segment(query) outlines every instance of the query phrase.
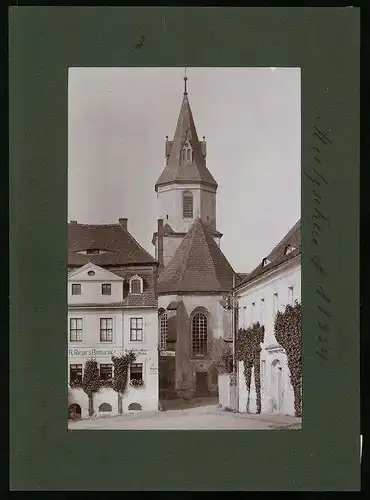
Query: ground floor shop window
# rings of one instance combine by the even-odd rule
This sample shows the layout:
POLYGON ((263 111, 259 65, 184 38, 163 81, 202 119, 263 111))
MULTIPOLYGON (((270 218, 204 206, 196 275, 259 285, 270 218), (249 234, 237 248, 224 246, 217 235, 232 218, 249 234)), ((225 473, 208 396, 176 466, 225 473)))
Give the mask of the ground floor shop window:
POLYGON ((143 364, 141 363, 132 363, 130 366, 130 382, 132 386, 142 386, 143 384, 143 364))
POLYGON ((113 371, 113 365, 111 364, 100 364, 100 376, 101 380, 110 380, 112 379, 113 371))
POLYGON ((70 382, 81 382, 82 380, 82 364, 70 364, 70 382))

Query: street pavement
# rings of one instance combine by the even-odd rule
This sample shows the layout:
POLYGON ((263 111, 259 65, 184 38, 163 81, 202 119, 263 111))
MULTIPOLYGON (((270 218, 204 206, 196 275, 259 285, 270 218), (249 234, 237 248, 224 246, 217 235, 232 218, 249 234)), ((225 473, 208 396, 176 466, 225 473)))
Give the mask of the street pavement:
POLYGON ((285 415, 256 415, 236 413, 229 411, 224 411, 214 404, 182 409, 176 409, 147 413, 139 413, 100 418, 94 417, 78 421, 71 422, 67 423, 70 430, 122 430, 255 430, 278 429, 297 429, 301 428, 301 419, 285 415))

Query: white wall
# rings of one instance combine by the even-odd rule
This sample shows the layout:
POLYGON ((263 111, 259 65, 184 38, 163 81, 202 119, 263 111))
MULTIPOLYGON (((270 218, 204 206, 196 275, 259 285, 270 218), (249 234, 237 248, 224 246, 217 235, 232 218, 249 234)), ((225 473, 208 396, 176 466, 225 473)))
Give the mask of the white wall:
POLYGON ((161 295, 158 299, 158 307, 168 308, 167 307, 171 301, 182 300, 188 315, 190 316, 194 309, 201 306, 207 309, 210 314, 210 328, 213 332, 213 337, 217 338, 225 336, 228 337, 232 333, 225 329, 225 325, 230 324, 230 330, 231 330, 231 312, 224 309, 220 303, 223 298, 223 295, 196 296, 188 295, 184 295, 179 298, 175 295, 161 295))
POLYGON ((192 184, 169 184, 171 185, 159 186, 158 191, 158 218, 164 219, 164 224, 168 223, 175 232, 187 232, 196 218, 201 217, 206 223, 208 215, 209 220, 216 219, 216 194, 214 189, 210 187, 192 184), (183 219, 182 208, 182 196, 184 191, 191 191, 193 195, 193 203, 194 219, 183 219))
MULTIPOLYGON (((286 304, 290 303, 290 296, 289 287, 293 287, 293 300, 301 301, 301 269, 299 256, 277 270, 276 270, 256 280, 237 292, 239 305, 239 328, 246 328, 254 322, 259 321, 265 326, 265 338, 262 345, 261 358, 261 374, 262 412, 276 412, 294 414, 294 396, 285 352, 277 343, 274 334, 275 303, 274 294, 278 294, 278 309, 283 310, 286 304), (281 367, 281 376, 280 391, 278 391, 278 372, 281 367)), ((246 411, 247 396, 243 371, 243 363, 239 363, 239 411, 246 411)), ((256 399, 255 390, 252 386, 250 396, 252 412, 255 407, 256 399)))
POLYGON ((202 192, 200 208, 202 216, 202 220, 206 223, 212 223, 211 227, 216 230, 216 196, 213 191, 209 191, 203 188, 202 192))
POLYGON ((72 295, 72 281, 68 285, 68 302, 71 304, 84 304, 88 303, 99 304, 107 304, 122 301, 123 297, 123 280, 120 282, 114 282, 104 281, 103 283, 111 283, 111 295, 102 295, 101 290, 102 281, 92 280, 88 282, 80 280, 76 282, 81 284, 81 295, 72 295))
MULTIPOLYGON (((96 349, 114 347, 122 347, 124 340, 124 309, 104 308, 90 308, 86 307, 82 308, 77 308, 71 305, 68 310, 68 328, 67 332, 69 349, 92 348, 96 349), (100 341, 100 318, 112 318, 113 322, 113 341, 100 341), (70 318, 82 318, 82 341, 70 341, 70 318)), ((127 331, 129 324, 125 325, 127 331)))
POLYGON ((123 299, 123 278, 115 275, 98 266, 90 264, 82 267, 76 272, 71 273, 68 279, 68 304, 85 304, 89 303, 100 304, 107 304, 122 301, 123 299), (102 295, 101 285, 104 284, 111 284, 111 295, 102 295), (81 284, 81 295, 72 295, 72 284, 81 284), (95 275, 91 276, 87 275, 89 271, 94 271, 95 275))
POLYGON ((223 409, 228 408, 234 410, 238 410, 237 405, 237 384, 236 379, 234 374, 228 374, 219 374, 218 377, 219 406, 223 408, 223 409))
MULTIPOLYGON (((111 355, 118 355, 133 350, 137 356, 136 363, 142 363, 144 386, 137 389, 129 387, 125 396, 123 408, 125 412, 131 402, 138 402, 143 406, 143 410, 158 410, 158 315, 157 308, 118 308, 103 306, 93 307, 89 306, 77 307, 76 303, 70 303, 68 309, 67 341, 68 345, 68 381, 70 364, 79 364, 84 365, 87 360, 93 358, 100 364, 112 364, 111 355), (100 318, 113 318, 113 341, 100 341, 100 318), (130 341, 130 318, 143 318, 143 341, 130 341), (81 318, 83 322, 83 332, 82 341, 70 342, 70 318, 81 318)), ((104 402, 112 405, 114 414, 118 411, 117 394, 111 389, 101 389, 94 397, 94 408, 96 412, 99 405, 104 402)), ((69 389, 74 401, 69 401, 69 405, 75 402, 82 407, 82 416, 87 416, 88 408, 88 399, 85 393, 80 389, 69 389)), ((94 296, 96 281, 85 282, 86 294, 90 296, 94 296)), ((122 287, 122 282, 117 280, 116 284, 122 287)))
POLYGON ((294 298, 300 302, 301 298, 301 268, 299 262, 295 261, 271 274, 251 284, 247 287, 237 292, 240 310, 239 319, 239 327, 246 328, 256 321, 262 321, 265 326, 265 345, 276 344, 274 333, 274 320, 275 316, 274 305, 274 294, 278 293, 278 309, 283 310, 285 305, 289 303, 289 287, 293 287, 294 298), (265 300, 261 309, 261 299, 265 300), (251 305, 255 302, 255 306, 251 305))
MULTIPOLYGON (((128 385, 122 399, 122 405, 123 413, 130 413, 129 407, 131 403, 138 403, 142 406, 142 411, 158 411, 158 366, 151 368, 152 362, 146 359, 145 371, 143 374, 144 385, 139 388, 134 388, 128 385)), ((110 416, 118 414, 118 396, 117 392, 110 388, 101 388, 98 392, 93 395, 94 414, 100 416, 110 416), (110 404, 112 408, 112 412, 99 412, 99 407, 102 403, 106 403, 110 404)), ((88 418, 88 397, 82 389, 70 389, 70 395, 68 403, 69 406, 75 403, 80 405, 81 409, 81 418, 88 418)))

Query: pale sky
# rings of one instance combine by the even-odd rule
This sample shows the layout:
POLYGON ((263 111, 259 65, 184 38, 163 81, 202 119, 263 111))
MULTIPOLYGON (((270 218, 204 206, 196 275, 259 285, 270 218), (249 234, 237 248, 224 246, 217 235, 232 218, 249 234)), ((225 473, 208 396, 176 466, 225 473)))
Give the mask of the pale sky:
MULTIPOLYGON (((249 272, 257 266, 301 216, 301 125, 300 68, 187 68, 189 98, 199 138, 205 135, 207 143, 207 166, 219 185, 217 193, 217 229, 224 234, 221 240, 221 248, 236 272, 249 272)), ((157 198, 154 186, 165 165, 165 136, 173 138, 184 90, 184 68, 69 68, 69 153, 68 220, 76 220, 80 223, 116 223, 120 217, 128 217, 128 229, 143 247, 154 256, 154 246, 150 243, 157 224, 157 198)))

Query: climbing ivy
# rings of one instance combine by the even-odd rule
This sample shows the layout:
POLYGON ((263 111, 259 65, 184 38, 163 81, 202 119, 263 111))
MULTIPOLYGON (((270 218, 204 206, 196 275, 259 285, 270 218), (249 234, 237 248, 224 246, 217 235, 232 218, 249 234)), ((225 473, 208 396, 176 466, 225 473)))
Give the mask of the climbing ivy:
POLYGON ((235 351, 235 356, 237 361, 243 361, 244 369, 244 373, 248 394, 250 393, 252 368, 254 367, 255 384, 257 399, 257 413, 261 413, 261 393, 260 370, 260 360, 261 344, 264 340, 265 327, 258 322, 256 322, 246 329, 239 329, 236 336, 235 351))
POLYGON ((217 363, 217 369, 219 373, 232 373, 233 371, 233 355, 231 349, 227 347, 217 363))
POLYGON ((92 416, 94 412, 93 403, 93 394, 99 391, 101 385, 100 380, 100 374, 97 361, 95 360, 87 360, 85 364, 84 373, 81 386, 84 391, 87 395, 89 399, 89 416, 92 416))
POLYGON ((219 374, 228 373, 233 373, 233 357, 232 350, 222 337, 213 339, 212 348, 212 359, 214 360, 217 371, 219 374))
POLYGON ((112 384, 113 389, 118 393, 118 410, 119 414, 123 414, 122 403, 122 396, 125 391, 127 387, 128 381, 128 375, 129 365, 135 361, 136 357, 134 353, 131 350, 128 354, 122 355, 117 357, 113 355, 111 359, 114 366, 114 375, 113 379, 112 384))
POLYGON ((82 380, 76 379, 71 379, 69 383, 70 387, 74 389, 75 388, 82 388, 82 380))
POLYGON ((295 416, 302 416, 302 403, 301 399, 302 377, 301 352, 301 304, 295 301, 294 305, 287 305, 284 311, 279 311, 276 316, 275 321, 275 337, 277 341, 285 350, 287 357, 290 374, 290 378, 294 393, 295 416))

